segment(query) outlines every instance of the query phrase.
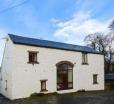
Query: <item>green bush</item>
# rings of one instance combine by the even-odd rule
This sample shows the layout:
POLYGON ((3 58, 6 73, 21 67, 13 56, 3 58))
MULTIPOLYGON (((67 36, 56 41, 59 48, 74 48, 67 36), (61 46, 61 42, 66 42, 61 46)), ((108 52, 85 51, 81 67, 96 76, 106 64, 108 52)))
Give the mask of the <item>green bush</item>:
POLYGON ((32 97, 43 96, 45 94, 43 93, 38 93, 34 92, 36 93, 32 93, 30 97, 32 97))
POLYGON ((58 93, 56 92, 51 93, 54 95, 58 95, 58 93))
POLYGON ((78 90, 77 92, 85 92, 85 89, 80 89, 82 90, 78 90))

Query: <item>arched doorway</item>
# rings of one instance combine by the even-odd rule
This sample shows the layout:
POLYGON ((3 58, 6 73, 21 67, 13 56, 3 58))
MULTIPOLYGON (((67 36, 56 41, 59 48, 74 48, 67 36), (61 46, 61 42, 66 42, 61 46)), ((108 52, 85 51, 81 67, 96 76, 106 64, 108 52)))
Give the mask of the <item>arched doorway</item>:
POLYGON ((73 87, 73 66, 74 66, 71 62, 65 61, 61 61, 63 62, 59 62, 57 65, 57 90, 61 90, 72 89, 73 87))

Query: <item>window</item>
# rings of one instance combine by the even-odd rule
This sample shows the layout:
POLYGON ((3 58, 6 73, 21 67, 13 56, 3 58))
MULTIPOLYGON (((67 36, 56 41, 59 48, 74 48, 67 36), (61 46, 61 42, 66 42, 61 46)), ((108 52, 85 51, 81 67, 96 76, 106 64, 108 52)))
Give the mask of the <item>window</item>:
POLYGON ((93 84, 98 84, 97 79, 98 75, 96 74, 94 74, 93 77, 93 84))
POLYGON ((82 53, 82 64, 88 64, 87 53, 82 53))
POLYGON ((72 89, 73 87, 73 64, 67 63, 69 62, 65 62, 63 63, 59 63, 61 64, 57 65, 57 90, 61 90, 72 89))
POLYGON ((37 54, 38 52, 33 51, 29 51, 29 62, 27 63, 32 63, 33 64, 38 63, 37 60, 37 54))
POLYGON ((5 80, 5 85, 6 83, 5 87, 6 92, 7 90, 7 80, 5 80))
POLYGON ((41 84, 41 93, 43 91, 47 91, 46 86, 46 81, 48 80, 40 80, 41 84))

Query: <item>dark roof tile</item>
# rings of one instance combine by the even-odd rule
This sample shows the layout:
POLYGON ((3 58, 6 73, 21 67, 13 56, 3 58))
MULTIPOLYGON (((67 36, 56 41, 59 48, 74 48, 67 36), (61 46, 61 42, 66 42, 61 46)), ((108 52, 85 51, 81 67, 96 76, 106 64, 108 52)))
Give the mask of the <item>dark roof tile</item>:
POLYGON ((96 51, 92 48, 86 46, 82 46, 70 44, 63 43, 51 41, 38 39, 31 38, 19 36, 10 34, 8 34, 11 39, 11 40, 14 42, 12 43, 25 45, 36 46, 49 48, 60 49, 64 50, 77 51, 85 52, 92 53, 100 54, 100 53, 96 51))

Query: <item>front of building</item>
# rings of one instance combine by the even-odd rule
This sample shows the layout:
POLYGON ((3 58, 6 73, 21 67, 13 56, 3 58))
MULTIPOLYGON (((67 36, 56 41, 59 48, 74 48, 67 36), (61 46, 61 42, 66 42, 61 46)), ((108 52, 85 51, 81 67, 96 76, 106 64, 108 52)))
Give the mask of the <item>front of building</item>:
POLYGON ((1 86, 0 92, 4 95, 10 99, 15 99, 28 97, 33 93, 54 93, 52 92, 65 93, 76 92, 80 90, 90 91, 97 90, 104 90, 104 56, 94 51, 89 48, 67 44, 60 43, 42 40, 37 40, 13 35, 9 35, 6 44, 6 46, 3 60, 1 72, 1 78, 0 82, 1 86), (37 43, 36 41, 41 41, 37 43), (32 44, 27 44, 30 43, 32 44))

